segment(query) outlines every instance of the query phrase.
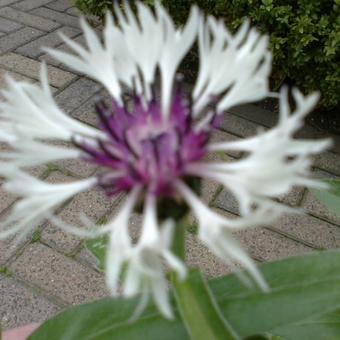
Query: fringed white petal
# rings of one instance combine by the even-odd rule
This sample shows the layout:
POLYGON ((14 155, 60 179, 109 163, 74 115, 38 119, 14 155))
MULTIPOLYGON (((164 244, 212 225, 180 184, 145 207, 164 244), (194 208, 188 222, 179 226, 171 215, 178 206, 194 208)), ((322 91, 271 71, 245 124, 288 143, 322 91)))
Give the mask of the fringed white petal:
POLYGON ((239 30, 234 36, 227 30, 222 22, 210 16, 207 21, 201 23, 199 34, 200 67, 197 81, 193 92, 194 104, 194 112, 198 115, 211 100, 215 97, 221 97, 217 104, 217 112, 220 113, 235 105, 259 100, 266 97, 269 92, 269 76, 271 68, 271 54, 268 49, 268 37, 262 36, 254 29, 249 29, 249 20, 245 21, 239 30))
POLYGON ((87 50, 67 37, 61 34, 61 37, 64 41, 77 55, 73 55, 60 51, 48 48, 46 50, 50 55, 77 71, 82 73, 103 84, 108 91, 114 98, 120 102, 121 98, 121 86, 120 86, 115 63, 116 55, 120 53, 124 45, 122 41, 123 38, 120 31, 112 24, 112 19, 108 13, 106 24, 104 31, 104 45, 102 45, 94 31, 85 20, 84 18, 80 18, 80 23, 83 30, 88 49, 87 50), (112 46, 115 46, 116 51, 113 51, 112 46))
POLYGON ((19 138, 26 139, 58 139, 66 141, 70 141, 73 134, 78 134, 91 137, 98 137, 103 135, 98 130, 71 118, 64 114, 57 106, 51 94, 48 84, 46 66, 42 63, 41 74, 41 79, 42 87, 26 82, 19 82, 14 80, 10 77, 7 77, 8 85, 8 89, 1 92, 5 98, 5 102, 0 103, 0 126, 3 130, 3 133, 15 136, 12 140, 19 138))
POLYGON ((173 83, 177 68, 193 44, 196 38, 199 24, 201 20, 201 15, 197 7, 193 6, 191 9, 190 15, 185 25, 182 29, 176 30, 174 24, 169 16, 161 6, 156 2, 156 13, 161 23, 164 28, 162 40, 163 40, 163 45, 162 52, 159 63, 161 73, 162 93, 162 112, 166 117, 169 113, 169 109, 172 96, 173 83))
POLYGON ((273 128, 254 137, 240 141, 214 144, 210 145, 209 149, 215 151, 238 150, 248 152, 247 156, 239 161, 220 163, 192 164, 187 170, 192 174, 208 177, 221 183, 235 195, 240 205, 240 214, 247 214, 252 210, 254 205, 270 204, 269 201, 279 196, 287 193, 295 186, 305 186, 313 188, 325 186, 319 180, 311 178, 310 171, 312 161, 310 156, 327 148, 332 144, 329 139, 315 141, 294 139, 294 135, 303 123, 303 119, 316 103, 318 96, 314 94, 304 97, 297 90, 293 90, 293 96, 296 102, 296 109, 292 114, 288 102, 287 88, 283 88, 280 94, 280 113, 278 125, 273 128))
MULTIPOLYGON (((148 194, 145 201, 141 236, 137 244, 132 244, 131 240, 128 234, 128 218, 134 205, 124 206, 123 220, 119 217, 111 223, 110 242, 106 264, 108 285, 112 293, 116 295, 121 272, 126 265, 126 273, 122 285, 122 294, 127 297, 131 297, 143 292, 144 299, 151 294, 160 311, 168 318, 172 317, 172 313, 168 295, 168 287, 163 266, 163 262, 167 263, 169 267, 177 272, 182 279, 186 276, 186 269, 183 263, 172 254, 170 248, 172 244, 172 239, 174 223, 170 221, 165 222, 162 228, 158 226, 155 199, 154 194, 148 194)), ((129 202, 134 202, 131 198, 129 202)), ((139 305, 139 313, 141 308, 139 305)))
POLYGON ((18 232, 24 229, 30 230, 35 227, 50 214, 52 210, 62 203, 78 193, 87 190, 96 184, 97 178, 92 178, 67 184, 50 184, 35 178, 13 166, 2 166, 0 170, 0 174, 7 179, 3 186, 5 190, 21 197, 19 201, 15 203, 10 214, 1 225, 0 238, 5 238, 18 232))
POLYGON ((20 167, 31 166, 42 164, 53 161, 64 159, 76 159, 82 157, 82 152, 78 149, 58 147, 35 141, 31 140, 24 140, 20 139, 15 141, 10 142, 11 146, 15 149, 13 151, 1 153, 0 157, 7 160, 20 167))
POLYGON ((263 213, 259 214, 255 212, 253 215, 246 218, 241 218, 229 219, 216 213, 209 208, 182 182, 178 181, 176 185, 178 191, 182 196, 191 208, 199 223, 199 237, 211 250, 214 254, 223 260, 226 264, 230 264, 230 260, 234 260, 244 266, 246 270, 250 273, 257 283, 263 290, 267 290, 267 285, 251 259, 242 249, 231 236, 230 230, 258 226, 266 223, 270 223, 275 216, 268 214, 263 213))

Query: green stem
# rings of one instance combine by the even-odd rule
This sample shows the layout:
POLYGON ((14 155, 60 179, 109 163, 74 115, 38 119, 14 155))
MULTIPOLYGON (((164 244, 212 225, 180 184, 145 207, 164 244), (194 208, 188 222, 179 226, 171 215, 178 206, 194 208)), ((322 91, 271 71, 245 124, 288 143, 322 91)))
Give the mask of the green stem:
MULTIPOLYGON (((223 317, 213 295, 201 274, 199 270, 192 270, 185 281, 181 281, 178 277, 176 273, 172 274, 171 279, 174 291, 176 302, 182 319, 188 332, 193 340, 234 340, 240 338, 223 317)), ((186 219, 182 219, 176 226, 175 236, 174 240, 173 251, 178 257, 184 261, 185 257, 185 223, 186 219)))

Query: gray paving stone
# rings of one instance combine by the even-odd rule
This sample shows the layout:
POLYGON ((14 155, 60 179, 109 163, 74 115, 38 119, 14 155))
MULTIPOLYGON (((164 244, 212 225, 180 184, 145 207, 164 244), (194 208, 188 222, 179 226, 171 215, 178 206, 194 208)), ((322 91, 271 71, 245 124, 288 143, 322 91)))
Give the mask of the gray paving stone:
MULTIPOLYGON (((114 204, 114 200, 106 197, 102 191, 96 190, 91 190, 78 194, 58 215, 59 218, 66 222, 81 228, 82 224, 79 218, 79 214, 84 213, 93 221, 96 222, 101 217, 107 213, 114 204)), ((41 233, 41 241, 60 251, 68 254, 73 253, 79 246, 82 241, 82 239, 72 234, 65 232, 52 224, 48 223, 41 233)))
POLYGON ((225 189, 223 189, 216 198, 214 202, 213 201, 214 206, 215 206, 226 211, 230 212, 234 214, 238 214, 238 203, 237 201, 231 192, 225 189))
MULTIPOLYGON (((16 52, 28 57, 35 58, 43 54, 44 53, 42 49, 44 47, 54 47, 61 43, 62 41, 57 31, 53 31, 33 41, 18 48, 16 52)), ((63 27, 61 30, 65 35, 71 38, 79 34, 79 30, 69 27, 63 27)))
POLYGON ((17 23, 12 20, 8 20, 4 18, 0 18, 0 31, 2 32, 9 33, 13 31, 17 30, 23 26, 17 23))
POLYGON ((251 228, 233 233, 235 237, 251 256, 261 261, 268 261, 275 260, 292 256, 305 254, 313 251, 313 249, 300 243, 265 228, 251 228))
POLYGON ((188 267, 199 267, 207 278, 212 278, 221 276, 225 275, 231 271, 231 268, 228 268, 221 260, 214 256, 209 249, 198 240, 197 236, 187 233, 186 240, 186 259, 188 267))
MULTIPOLYGON (((11 52, 0 56, 0 65, 12 71, 22 74, 26 76, 34 79, 39 80, 39 75, 41 67, 41 63, 37 61, 23 56, 15 53, 11 52)), ((76 77, 75 75, 52 66, 48 66, 48 71, 49 83, 53 86, 58 87, 62 87, 71 82, 76 77)))
POLYGON ((340 155, 338 155, 334 153, 329 152, 325 152, 314 157, 314 166, 321 169, 328 171, 333 174, 340 175, 340 155))
POLYGON ((74 7, 70 7, 72 8, 69 8, 66 12, 71 15, 79 17, 82 13, 81 12, 78 8, 74 7))
POLYGON ((1 199, 0 204, 0 216, 2 211, 10 206, 15 200, 16 199, 14 195, 4 190, 0 181, 0 195, 1 199))
POLYGON ((240 105, 229 109, 229 112, 235 115, 250 121, 267 127, 271 127, 277 124, 278 118, 278 113, 270 111, 261 107, 262 106, 251 104, 246 104, 244 105, 240 105))
POLYGON ((104 276, 89 268, 63 255, 48 247, 38 243, 35 243, 28 246, 22 254, 9 268, 13 275, 23 280, 44 290, 52 298, 60 299, 67 304, 76 304, 88 302, 108 295, 105 286, 104 276))
POLYGON ((4 329, 22 326, 30 323, 41 322, 56 314, 61 308, 50 301, 34 292, 11 278, 2 276, 0 274, 0 291, 2 292, 0 295, 0 324, 4 329))
MULTIPOLYGON (((58 60, 54 58, 50 55, 46 53, 46 54, 41 55, 38 60, 43 60, 48 64, 56 66, 65 70, 70 71, 77 74, 82 74, 77 71, 76 71, 62 63, 58 60)), ((69 53, 74 54, 74 52, 68 45, 64 44, 62 44, 55 48, 56 50, 69 53)), ((77 42, 83 46, 85 46, 85 39, 83 35, 80 35, 73 39, 73 41, 77 42)))
POLYGON ((74 110, 78 108, 79 106, 85 102, 96 93, 100 90, 99 86, 94 82, 85 78, 81 78, 73 83, 55 97, 59 105, 66 113, 70 113, 74 110))
POLYGON ((71 15, 69 15, 65 13, 61 13, 57 11, 52 10, 48 8, 45 8, 41 7, 32 11, 31 12, 31 13, 51 20, 55 21, 66 26, 69 26, 77 28, 79 27, 79 19, 71 15))
POLYGON ((31 236, 31 233, 28 237, 23 240, 19 242, 17 242, 15 237, 11 237, 7 239, 3 240, 0 240, 0 264, 1 266, 6 264, 12 257, 20 251, 29 240, 31 236))
POLYGON ((0 9, 0 16, 4 17, 11 20, 21 23, 27 26, 33 27, 43 31, 51 31, 55 29, 60 26, 60 24, 42 17, 33 15, 29 13, 23 12, 19 10, 9 7, 5 7, 0 9))
POLYGON ((315 247, 325 249, 332 249, 340 247, 340 228, 334 225, 308 215, 300 214, 292 214, 288 215, 283 215, 280 219, 273 223, 273 228, 286 234, 296 239, 304 241, 315 247))
MULTIPOLYGON (((232 134, 228 133, 227 132, 215 129, 211 134, 210 143, 230 142, 240 140, 240 138, 232 134)), ((239 158, 242 154, 241 152, 237 151, 227 151, 226 154, 230 156, 235 158, 239 158)))
POLYGON ((300 203, 302 199, 304 191, 304 188, 298 187, 293 187, 289 192, 289 193, 282 195, 278 197, 279 201, 288 205, 294 206, 298 206, 300 203))
POLYGON ((46 7, 50 8, 50 9, 58 11, 63 12, 72 7, 73 6, 71 2, 72 1, 66 0, 56 0, 46 5, 46 7))
POLYGON ((98 126, 98 116, 95 110, 95 99, 93 96, 92 98, 80 106, 72 112, 71 116, 83 122, 96 127, 98 126))
POLYGON ((0 38, 0 52, 1 54, 7 52, 20 46, 44 34, 44 32, 38 30, 33 28, 25 27, 0 38))
MULTIPOLYGON (((321 203, 317 199, 312 191, 307 190, 303 198, 302 204, 302 208, 304 208, 308 213, 312 215, 326 220, 330 222, 335 224, 340 225, 340 217, 336 214, 330 211, 321 203)), ((338 179, 338 177, 330 174, 321 170, 317 170, 313 172, 316 177, 322 180, 331 178, 338 179)))
POLYGON ((77 177, 80 177, 85 178, 90 176, 96 171, 98 167, 95 165, 89 162, 79 159, 74 159, 70 160, 66 160, 55 162, 55 163, 62 171, 66 172, 70 172, 77 177))
POLYGON ((305 196, 303 200, 302 207, 312 215, 324 219, 340 226, 340 216, 330 211, 322 204, 318 201, 312 192, 308 191, 307 191, 305 196))
POLYGON ((229 113, 226 113, 223 118, 224 118, 221 124, 221 129, 225 131, 240 137, 247 137, 255 135, 258 131, 259 129, 259 125, 229 113))
POLYGON ((0 0, 0 7, 4 7, 12 4, 18 1, 19 0, 0 0))
POLYGON ((47 4, 51 2, 53 0, 23 0, 13 5, 12 7, 16 8, 23 11, 29 11, 47 4))

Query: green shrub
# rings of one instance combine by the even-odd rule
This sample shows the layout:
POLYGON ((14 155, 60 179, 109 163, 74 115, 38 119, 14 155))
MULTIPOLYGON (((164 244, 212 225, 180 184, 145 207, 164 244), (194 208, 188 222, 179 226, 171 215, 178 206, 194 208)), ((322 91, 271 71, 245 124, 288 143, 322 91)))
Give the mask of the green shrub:
MULTIPOLYGON (((196 2, 202 10, 215 16, 224 18, 228 27, 235 31, 246 16, 251 18, 253 25, 257 26, 259 30, 270 35, 271 47, 274 55, 273 64, 273 84, 276 88, 284 81, 297 86, 305 92, 310 92, 314 90, 320 90, 322 94, 321 105, 325 108, 333 108, 340 105, 340 0, 196 0, 163 0, 162 3, 167 7, 175 21, 180 24, 184 22, 191 5, 196 2)), ((100 16, 99 11, 104 11, 113 2, 105 0, 76 0, 76 4, 82 4, 81 9, 86 7, 86 11, 100 16)), ((153 1, 148 0, 147 4, 153 1)))

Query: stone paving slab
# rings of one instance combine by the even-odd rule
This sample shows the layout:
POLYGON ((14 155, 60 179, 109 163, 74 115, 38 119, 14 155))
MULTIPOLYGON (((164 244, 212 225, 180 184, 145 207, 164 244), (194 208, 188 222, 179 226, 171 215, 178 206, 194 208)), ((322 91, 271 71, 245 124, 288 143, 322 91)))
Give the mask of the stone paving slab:
POLYGON ((81 78, 73 83, 60 93, 55 98, 57 102, 61 108, 65 112, 70 114, 74 110, 76 110, 79 106, 87 101, 89 97, 90 97, 97 93, 101 88, 94 82, 85 78, 81 78))
POLYGON ((316 248, 323 249, 334 249, 340 247, 340 230, 338 226, 326 222, 311 216, 302 214, 291 214, 289 215, 284 215, 277 221, 273 225, 274 228, 283 232, 292 237, 310 244, 316 248))
MULTIPOLYGON (((14 22, 11 20, 6 19, 1 17, 0 20, 0 31, 5 33, 9 33, 13 31, 17 30, 22 27, 23 27, 21 24, 14 22)), ((0 12, 1 14, 1 9, 0 12)))
POLYGON ((0 38, 0 54, 1 54, 14 49, 36 38, 43 35, 45 33, 44 32, 33 28, 27 27, 25 27, 17 31, 11 33, 0 38))
POLYGON ((59 299, 66 304, 77 304, 87 302, 104 297, 108 295, 106 289, 103 275, 67 257, 48 247, 38 243, 35 243, 28 246, 15 262, 10 265, 9 270, 16 277, 41 289, 52 298, 59 299))
MULTIPOLYGON (((42 47, 49 48, 55 47, 61 43, 62 39, 60 38, 59 31, 53 31, 18 48, 16 52, 28 57, 35 58, 41 56, 44 52, 42 47)), ((65 35, 71 38, 74 37, 80 33, 79 30, 71 27, 64 27, 60 30, 65 35)))
MULTIPOLYGON (((112 207, 115 200, 107 199, 102 191, 93 190, 91 191, 87 191, 79 194, 57 215, 61 220, 65 222, 78 227, 82 227, 82 224, 79 219, 79 214, 85 213, 88 218, 95 222, 101 217, 105 215, 112 207)), ((59 228, 48 223, 48 224, 43 230, 41 234, 41 241, 47 244, 61 252, 68 254, 73 253, 79 246, 82 241, 82 239, 72 234, 65 232, 59 228)))
MULTIPOLYGON (((39 80, 40 75, 41 63, 33 59, 25 57, 19 54, 11 52, 0 56, 0 65, 8 69, 17 73, 34 79, 39 80)), ((76 75, 70 73, 50 65, 48 65, 47 68, 49 81, 52 86, 59 87, 63 87, 70 82, 76 78, 76 75)))
POLYGON ((3 17, 7 18, 24 25, 36 28, 43 31, 51 31, 61 26, 60 25, 60 24, 50 20, 37 16, 9 7, 5 7, 0 9, 0 16, 3 17))
POLYGON ((31 13, 54 21, 66 26, 69 26, 77 28, 79 27, 79 19, 71 15, 69 15, 65 13, 61 13, 57 11, 52 10, 48 8, 45 8, 41 7, 39 8, 34 10, 29 13, 31 13))
POLYGON ((0 275, 0 299, 0 326, 5 329, 19 326, 35 322, 40 322, 56 314, 61 308, 52 302, 34 292, 32 289, 28 288, 11 278, 0 275))
POLYGON ((72 2, 71 4, 69 0, 59 0, 51 2, 44 7, 46 7, 50 8, 50 9, 58 11, 63 12, 72 7, 72 2))
POLYGON ((22 11, 26 11, 26 12, 42 6, 47 5, 47 4, 52 2, 54 0, 25 0, 21 1, 11 6, 22 11))

